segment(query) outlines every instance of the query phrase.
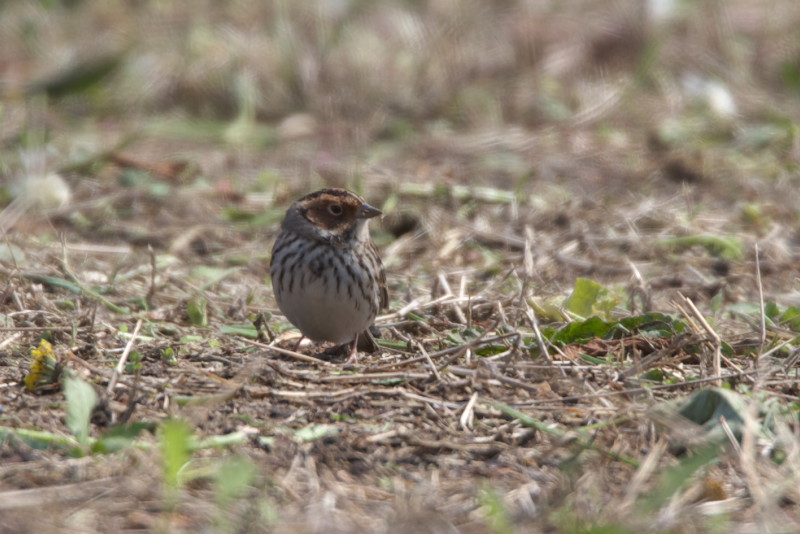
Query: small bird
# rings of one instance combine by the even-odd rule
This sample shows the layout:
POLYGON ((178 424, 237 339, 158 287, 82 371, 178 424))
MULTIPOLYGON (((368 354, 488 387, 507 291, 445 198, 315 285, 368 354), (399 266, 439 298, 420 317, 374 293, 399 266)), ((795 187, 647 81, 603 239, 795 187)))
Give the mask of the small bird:
POLYGON ((350 361, 356 360, 358 338, 373 322, 380 310, 388 305, 388 295, 384 268, 368 229, 368 220, 383 214, 380 210, 370 205, 361 197, 345 189, 331 188, 317 191, 296 200, 288 210, 281 224, 281 230, 272 250, 270 270, 274 294, 279 308, 290 322, 298 328, 305 337, 317 342, 328 341, 340 345, 350 343, 350 361))

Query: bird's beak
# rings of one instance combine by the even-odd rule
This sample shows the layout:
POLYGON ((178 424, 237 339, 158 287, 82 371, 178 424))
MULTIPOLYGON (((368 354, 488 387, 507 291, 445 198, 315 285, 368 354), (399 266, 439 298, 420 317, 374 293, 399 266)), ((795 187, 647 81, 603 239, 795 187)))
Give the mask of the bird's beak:
POLYGON ((358 218, 365 219, 369 219, 383 214, 382 211, 366 203, 364 203, 359 211, 358 218))

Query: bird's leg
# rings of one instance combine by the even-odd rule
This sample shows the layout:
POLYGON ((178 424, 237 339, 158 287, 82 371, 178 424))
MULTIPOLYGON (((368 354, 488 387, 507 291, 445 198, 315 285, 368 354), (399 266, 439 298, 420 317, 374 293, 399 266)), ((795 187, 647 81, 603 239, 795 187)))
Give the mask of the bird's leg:
POLYGON ((358 334, 356 334, 350 346, 350 353, 349 357, 345 363, 352 364, 357 363, 358 359, 358 334))
POLYGON ((293 352, 297 352, 304 339, 306 339, 306 337, 301 334, 301 335, 296 343, 293 348, 293 352))

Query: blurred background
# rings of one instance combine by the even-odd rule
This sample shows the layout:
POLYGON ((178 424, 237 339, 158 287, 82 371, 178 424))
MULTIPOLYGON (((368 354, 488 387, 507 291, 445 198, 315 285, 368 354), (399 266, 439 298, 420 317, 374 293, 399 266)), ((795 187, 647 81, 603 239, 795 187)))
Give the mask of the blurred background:
MULTIPOLYGON (((386 180, 390 182, 461 183, 518 191, 536 181, 569 180, 570 187, 614 194, 649 181, 655 171, 678 183, 743 171, 738 165, 714 169, 703 150, 733 143, 742 152, 772 147, 772 161, 748 158, 765 176, 779 174, 780 155, 797 162, 796 123, 800 93, 800 6, 791 0, 769 2, 696 0, 603 1, 481 0, 257 2, 171 1, 10 0, 0 4, 0 83, 3 89, 1 135, 5 180, 59 173, 68 186, 53 202, 70 192, 72 202, 84 198, 83 178, 107 184, 102 167, 113 154, 124 152, 144 164, 183 163, 171 175, 241 192, 285 193, 285 188, 303 190, 325 183, 340 185, 386 180)), ((4 189, 5 203, 18 192, 4 189)))

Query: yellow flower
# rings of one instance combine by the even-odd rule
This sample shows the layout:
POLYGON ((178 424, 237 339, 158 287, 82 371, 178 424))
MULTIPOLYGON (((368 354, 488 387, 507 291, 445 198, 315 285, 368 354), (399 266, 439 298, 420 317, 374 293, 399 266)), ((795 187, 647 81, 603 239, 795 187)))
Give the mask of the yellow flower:
POLYGON ((35 391, 49 385, 57 382, 60 372, 60 368, 52 346, 47 340, 41 339, 38 347, 31 350, 33 361, 31 365, 30 372, 24 377, 25 386, 28 391, 35 391))

